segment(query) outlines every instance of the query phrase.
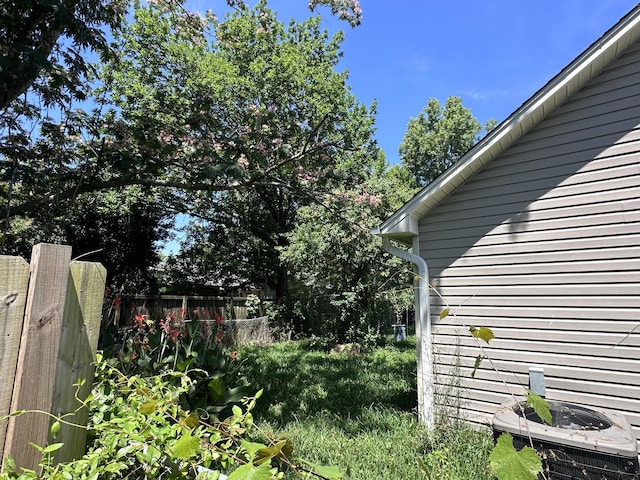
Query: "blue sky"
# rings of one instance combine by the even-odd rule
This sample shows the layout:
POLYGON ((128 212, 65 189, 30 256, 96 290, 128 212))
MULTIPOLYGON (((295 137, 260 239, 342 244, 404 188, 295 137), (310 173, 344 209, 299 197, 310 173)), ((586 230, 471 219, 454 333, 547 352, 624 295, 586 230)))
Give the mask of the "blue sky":
MULTIPOLYGON (((344 57, 339 68, 350 70, 349 82, 356 97, 366 104, 378 100, 377 139, 391 164, 399 160, 397 151, 410 118, 416 116, 432 96, 444 102, 449 95, 461 96, 463 102, 481 122, 494 118, 499 121, 503 120, 635 6, 634 0, 443 0, 360 0, 364 16, 362 25, 353 29, 330 14, 326 8, 319 9, 328 30, 344 29, 346 37, 343 46, 344 57)), ((281 20, 293 17, 300 19, 310 16, 306 0, 270 0, 269 5, 280 14, 281 20)), ((192 0, 193 7, 218 11, 223 1, 192 0)))

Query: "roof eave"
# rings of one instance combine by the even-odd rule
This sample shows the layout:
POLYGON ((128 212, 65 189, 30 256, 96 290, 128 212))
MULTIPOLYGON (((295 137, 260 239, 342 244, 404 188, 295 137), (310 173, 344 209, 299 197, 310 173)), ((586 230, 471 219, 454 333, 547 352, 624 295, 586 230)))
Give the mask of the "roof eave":
POLYGON ((411 215, 404 215, 396 218, 392 216, 377 229, 373 233, 380 236, 389 238, 408 244, 412 244, 412 238, 418 235, 418 217, 411 215))

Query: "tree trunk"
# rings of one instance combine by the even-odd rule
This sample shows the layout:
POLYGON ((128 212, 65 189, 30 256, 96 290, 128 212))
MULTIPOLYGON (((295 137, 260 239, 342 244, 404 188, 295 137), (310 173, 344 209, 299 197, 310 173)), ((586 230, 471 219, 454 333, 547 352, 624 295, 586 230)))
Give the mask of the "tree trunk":
POLYGON ((288 282, 288 270, 286 266, 280 264, 278 267, 277 272, 276 287, 275 292, 276 300, 280 300, 289 297, 288 282))

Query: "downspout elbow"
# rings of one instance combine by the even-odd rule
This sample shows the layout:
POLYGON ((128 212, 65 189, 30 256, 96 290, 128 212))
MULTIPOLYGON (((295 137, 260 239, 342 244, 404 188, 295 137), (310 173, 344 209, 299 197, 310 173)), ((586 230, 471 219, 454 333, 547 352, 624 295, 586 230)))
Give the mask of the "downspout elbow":
POLYGON ((431 338, 430 303, 429 275, 428 264, 424 258, 411 252, 392 246, 390 238, 382 236, 384 250, 393 255, 408 261, 417 267, 417 318, 420 327, 419 342, 417 348, 419 368, 419 381, 418 390, 422 408, 420 415, 423 422, 428 428, 433 428, 435 423, 434 391, 433 366, 431 338))

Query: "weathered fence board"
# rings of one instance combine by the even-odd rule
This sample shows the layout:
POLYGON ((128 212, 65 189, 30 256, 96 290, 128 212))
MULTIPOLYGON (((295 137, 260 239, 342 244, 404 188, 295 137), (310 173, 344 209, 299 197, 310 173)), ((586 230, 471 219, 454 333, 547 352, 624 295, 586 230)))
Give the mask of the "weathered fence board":
POLYGON ((18 257, 0 256, 0 453, 4 445, 7 426, 6 416, 10 413, 11 400, 23 321, 29 275, 29 264, 23 259, 18 257))
MULTIPOLYGON (((106 274, 102 265, 86 262, 70 262, 71 247, 58 245, 40 244, 34 247, 30 266, 15 257, 0 257, 0 275, 5 267, 9 273, 0 277, 0 333, 10 328, 14 341, 5 347, 0 339, 3 375, 1 385, 3 398, 11 396, 10 406, 1 412, 28 412, 9 417, 1 453, 3 463, 8 455, 13 458, 17 467, 38 470, 41 454, 28 443, 44 446, 51 442, 50 429, 54 416, 65 415, 65 420, 86 426, 88 411, 78 399, 86 398, 90 392, 93 379, 93 367, 99 332, 106 274), (4 377, 4 369, 15 372, 15 378, 4 377), (79 388, 73 387, 83 378, 85 383, 79 388)), ((56 462, 77 458, 83 454, 86 437, 86 429, 64 426, 55 441, 66 443, 56 454, 56 462)))
MULTIPOLYGON (((30 277, 24 323, 19 351, 11 410, 15 412, 21 410, 50 412, 51 402, 55 380, 56 362, 59 350, 60 337, 71 253, 71 247, 40 244, 34 247, 31 260, 30 277)), ((8 452, 14 459, 17 466, 25 466, 29 468, 39 464, 40 454, 36 449, 29 446, 29 442, 42 446, 47 443, 50 418, 46 415, 35 413, 30 413, 9 418, 4 454, 8 452)))
POLYGON ((143 313, 154 319, 164 318, 170 312, 180 314, 183 310, 188 318, 192 318, 194 311, 198 311, 201 316, 207 312, 211 318, 215 312, 226 318, 237 319, 247 318, 246 297, 220 297, 173 295, 129 295, 123 297, 117 314, 116 324, 125 325, 131 321, 135 313, 143 313))
MULTIPOLYGON (((87 424, 89 412, 78 400, 87 398, 91 391, 94 369, 93 364, 98 343, 103 295, 106 278, 106 271, 102 265, 85 262, 71 262, 70 273, 64 313, 51 410, 55 415, 74 414, 65 417, 66 421, 83 426, 87 424)), ((55 462, 65 462, 81 457, 84 452, 86 439, 86 430, 63 423, 55 441, 64 443, 63 447, 55 453, 55 462)))

